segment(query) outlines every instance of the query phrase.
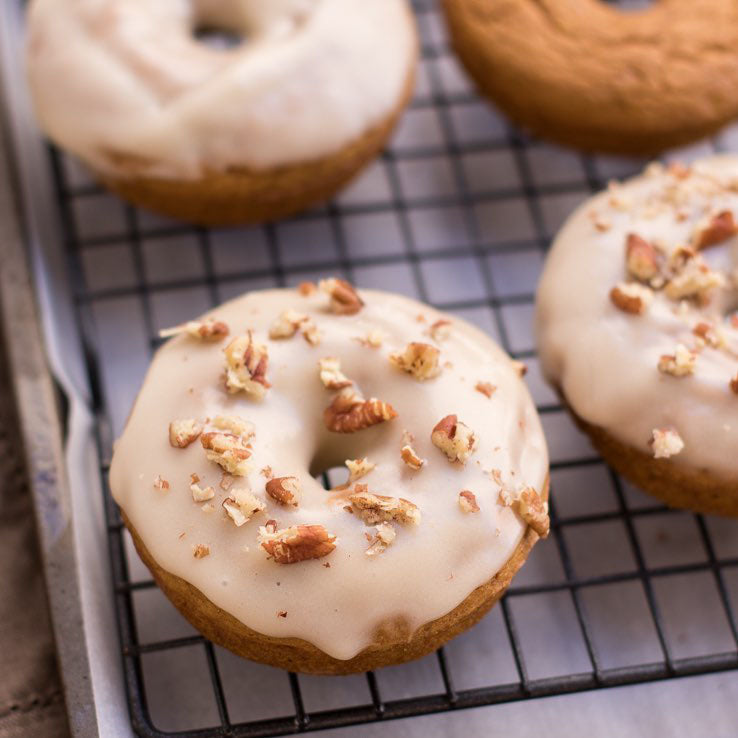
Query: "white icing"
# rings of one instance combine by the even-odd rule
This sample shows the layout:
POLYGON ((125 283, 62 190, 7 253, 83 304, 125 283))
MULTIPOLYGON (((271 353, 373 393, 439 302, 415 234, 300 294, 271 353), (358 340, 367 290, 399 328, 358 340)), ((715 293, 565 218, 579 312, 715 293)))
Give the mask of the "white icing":
POLYGON ((449 337, 438 344, 444 366, 439 376, 422 382, 392 365, 387 357, 413 340, 433 343, 426 331, 442 314, 412 300, 375 291, 360 291, 367 305, 355 316, 330 314, 326 295, 300 296, 294 289, 250 293, 213 311, 212 315, 229 324, 232 337, 252 328, 256 339, 268 346, 270 388, 260 403, 243 394, 229 395, 223 391, 223 344, 200 343, 185 335, 174 338, 157 353, 122 437, 117 442, 110 472, 111 491, 157 562, 166 570, 187 580, 223 609, 262 634, 304 638, 335 658, 349 659, 371 643, 374 629, 385 620, 402 615, 413 629, 449 612, 475 588, 492 578, 510 557, 527 527, 512 510, 498 502, 500 487, 488 473, 498 468, 507 487, 531 486, 543 490, 548 470, 547 450, 537 414, 524 383, 506 355, 484 333, 453 317, 449 337), (248 479, 253 493, 266 503, 268 509, 237 529, 221 508, 220 467, 207 461, 199 440, 183 450, 169 446, 167 427, 173 418, 212 418, 219 414, 239 414, 256 427, 248 479), (419 506, 422 518, 418 526, 395 524, 396 538, 385 552, 368 558, 365 532, 376 533, 309 475, 363 456, 377 466, 359 480, 376 493, 405 498, 419 506), (323 413, 335 394, 320 383, 318 359, 328 356, 339 357, 342 369, 367 398, 374 396, 393 405, 400 417, 354 434, 334 434, 324 428, 323 413), (300 523, 320 524, 337 537, 337 548, 326 558, 282 566, 268 559, 257 540, 258 527, 273 517, 281 528, 300 523), (465 466, 451 463, 429 438, 438 420, 454 412, 477 435, 477 449, 465 466), (281 340, 267 339, 270 324, 290 307, 313 317, 323 335, 319 346, 311 346, 300 334, 281 340), (281 507, 265 495, 262 468, 268 464, 276 476, 297 476, 302 486, 299 508, 281 507), (215 512, 205 513, 191 497, 190 473, 215 490, 215 512), (413 447, 426 462, 420 471, 412 471, 400 459, 404 429, 414 434, 413 447), (474 492, 481 511, 467 514, 459 507, 458 493, 465 488, 474 492), (356 341, 379 328, 385 337, 381 347, 371 348, 356 341), (474 389, 479 380, 497 386, 490 399, 474 389), (192 546, 209 544, 211 555, 195 560, 192 546), (158 475, 170 482, 169 491, 153 489, 158 475))
POLYGON ((129 174, 133 165, 137 174, 174 178, 197 178, 207 171, 223 171, 231 167, 266 168, 328 156, 362 135, 397 107, 414 65, 417 40, 405 0, 155 0, 34 0, 30 8, 27 67, 39 122, 51 137, 101 172, 129 174), (246 35, 246 42, 234 48, 217 50, 195 40, 191 32, 200 22, 235 29, 246 35), (114 154, 126 155, 125 165, 115 161, 114 154))
POLYGON ((735 479, 735 454, 738 449, 738 396, 729 390, 729 382, 738 371, 738 332, 728 319, 738 305, 738 293, 735 280, 738 263, 738 239, 734 237, 700 252, 711 268, 723 274, 727 285, 715 291, 708 305, 700 306, 693 301, 678 303, 658 289, 644 315, 631 315, 615 308, 609 297, 610 288, 626 280, 625 251, 627 233, 636 233, 646 240, 661 241, 668 252, 690 240, 701 219, 725 209, 738 216, 738 156, 723 155, 698 162, 684 180, 657 166, 621 186, 590 199, 569 217, 552 246, 537 294, 537 334, 543 369, 550 382, 559 387, 577 415, 640 450, 650 452, 648 443, 655 428, 671 428, 680 435, 685 447, 671 462, 701 468, 735 479), (660 355, 674 355, 679 343, 699 351, 692 376, 675 377, 657 371, 660 355), (700 347, 692 328, 700 321, 712 321, 722 333, 726 344, 723 348, 700 347))

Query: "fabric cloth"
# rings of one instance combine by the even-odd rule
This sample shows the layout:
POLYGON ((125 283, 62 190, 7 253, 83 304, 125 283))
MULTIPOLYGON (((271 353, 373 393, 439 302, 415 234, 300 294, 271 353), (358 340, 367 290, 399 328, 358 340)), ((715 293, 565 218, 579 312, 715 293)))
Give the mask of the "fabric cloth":
POLYGON ((31 738, 46 737, 63 738, 69 735, 61 685, 58 673, 39 552, 37 544, 31 498, 25 475, 22 452, 16 432, 15 412, 0 335, 0 738, 31 738))

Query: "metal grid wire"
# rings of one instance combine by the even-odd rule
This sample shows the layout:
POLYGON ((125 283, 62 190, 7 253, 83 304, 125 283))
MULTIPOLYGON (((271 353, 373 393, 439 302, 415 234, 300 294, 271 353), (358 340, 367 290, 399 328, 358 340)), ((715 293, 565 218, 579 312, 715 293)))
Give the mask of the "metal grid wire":
POLYGON ((194 314, 248 288, 296 283, 323 274, 342 274, 360 285, 389 285, 453 313, 475 320, 494 335, 511 355, 529 362, 532 386, 552 449, 552 537, 540 545, 497 609, 475 630, 440 650, 412 674, 422 674, 413 691, 399 689, 383 672, 362 677, 316 680, 282 672, 278 715, 242 710, 227 676, 221 651, 193 631, 172 631, 142 637, 141 597, 153 591, 153 581, 132 571, 132 554, 116 507, 106 489, 107 523, 122 654, 133 728, 143 736, 163 735, 151 716, 154 679, 147 676, 147 658, 186 650, 199 654, 195 679, 214 704, 208 725, 168 724, 163 727, 184 736, 273 736, 738 667, 738 635, 733 600, 738 587, 738 548, 733 523, 669 511, 633 490, 603 464, 575 432, 556 398, 541 383, 532 343, 521 326, 530 324, 535 280, 553 232, 566 211, 592 191, 600 189, 611 175, 637 170, 642 164, 568 154, 524 137, 477 99, 453 61, 434 2, 416 2, 416 12, 424 43, 418 90, 393 144, 349 192, 326 206, 281 223, 222 233, 155 218, 119 203, 87 180, 58 152, 51 153, 70 271, 95 405, 104 487, 112 437, 120 423, 111 409, 115 394, 115 345, 125 342, 124 333, 105 339, 120 312, 141 316, 144 339, 134 374, 158 344, 157 329, 183 316, 167 314, 167 299, 173 295, 192 303, 194 314), (366 698, 352 704, 313 710, 312 693, 336 689, 336 679, 363 679, 366 698), (558 650, 558 665, 539 660, 558 650), (363 197, 368 181, 376 195, 363 197))

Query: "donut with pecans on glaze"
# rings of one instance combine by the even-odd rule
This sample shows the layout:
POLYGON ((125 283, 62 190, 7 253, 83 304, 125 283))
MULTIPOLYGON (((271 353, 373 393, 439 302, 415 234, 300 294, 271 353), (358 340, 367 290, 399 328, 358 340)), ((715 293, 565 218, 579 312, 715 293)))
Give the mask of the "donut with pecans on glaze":
POLYGON ((297 671, 346 674, 423 656, 477 621, 499 598, 539 537, 548 534, 548 457, 540 422, 517 365, 477 328, 410 299, 377 291, 357 290, 343 280, 329 279, 319 284, 249 293, 198 319, 163 332, 174 337, 158 351, 113 456, 109 483, 139 552, 167 596, 204 635, 245 657, 297 671), (314 477, 334 467, 345 467, 347 480, 327 489, 314 477))
POLYGON ((578 422, 608 462, 634 483, 673 506, 728 515, 738 515, 738 473, 734 458, 738 444, 738 267, 738 156, 722 155, 695 162, 692 166, 651 164, 643 175, 619 184, 587 201, 569 218, 556 237, 544 269, 537 300, 537 331, 543 372, 564 399, 578 422))

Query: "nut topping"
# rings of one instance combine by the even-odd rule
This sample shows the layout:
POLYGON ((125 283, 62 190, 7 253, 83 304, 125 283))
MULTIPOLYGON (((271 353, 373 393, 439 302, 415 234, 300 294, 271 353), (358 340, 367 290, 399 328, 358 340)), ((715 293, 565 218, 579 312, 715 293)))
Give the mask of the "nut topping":
POLYGON ((279 503, 283 505, 295 507, 299 506, 301 485, 298 478, 293 476, 271 478, 267 481, 265 486, 267 494, 279 503))
POLYGON ((329 389, 340 389, 351 386, 354 383, 342 373, 340 361, 337 357, 324 357, 319 360, 320 379, 325 387, 329 389))
POLYGON ((319 281, 319 288, 330 296, 330 307, 333 313, 341 315, 351 315, 357 313, 362 308, 364 304, 353 286, 345 280, 334 278, 319 281))
POLYGON ((681 452, 684 447, 684 442, 678 433, 672 429, 661 429, 657 428, 652 431, 652 437, 648 444, 652 447, 654 459, 668 458, 681 452))
POLYGON ((259 541, 261 546, 276 563, 283 564, 291 564, 310 559, 321 558, 331 553, 335 548, 335 535, 329 534, 322 525, 299 525, 284 529, 278 530, 268 524, 259 529, 259 541))
POLYGON ((351 460, 349 459, 345 460, 345 464, 349 471, 349 478, 347 484, 349 485, 371 472, 376 466, 376 464, 371 462, 366 458, 351 460))
POLYGON ((366 400, 350 388, 346 388, 337 395, 331 404, 324 412, 324 422, 329 431, 341 433, 350 433, 365 429, 377 424, 397 417, 397 413, 390 404, 374 398, 366 400))
POLYGON ((300 282, 297 288, 299 294, 304 297, 307 297, 313 294, 317 291, 317 286, 312 282, 308 281, 300 282))
POLYGON ((542 538, 547 538, 550 528, 550 522, 548 514, 548 506, 533 487, 528 487, 516 493, 512 503, 512 507, 529 526, 542 538))
POLYGON ((202 432, 203 426, 195 418, 175 420, 169 424, 169 439, 170 445, 176 448, 185 448, 195 441, 202 432))
POLYGON ((517 360, 511 360, 511 364, 513 368, 516 372, 521 378, 526 375, 528 370, 527 366, 524 362, 517 360))
POLYGON ((222 505, 228 515, 237 527, 240 527, 251 519, 255 514, 264 510, 266 505, 247 489, 233 489, 230 496, 223 501, 222 505))
POLYGON ((458 500, 459 506, 464 513, 475 513, 480 511, 480 508, 477 502, 475 494, 468 490, 463 490, 459 493, 458 500))
POLYGON ((255 432, 254 425, 250 422, 238 416, 224 416, 220 415, 215 417, 212 423, 215 428, 240 436, 247 440, 253 436, 255 432))
POLYGON ((226 389, 231 393, 242 391, 256 399, 261 399, 270 385, 266 378, 266 373, 268 362, 268 355, 267 348, 254 341, 252 331, 248 331, 245 335, 240 336, 231 341, 225 349, 226 365, 226 389))
POLYGON ((658 365, 658 370, 662 373, 671 375, 677 377, 683 377, 694 373, 697 356, 681 343, 676 346, 675 354, 671 355, 662 355, 659 360, 658 365))
POLYGON ((211 554, 209 545, 205 544, 197 544, 193 549, 193 556, 197 559, 201 559, 211 554))
POLYGON ((375 526, 376 535, 371 542, 369 548, 365 551, 365 555, 369 557, 374 557, 384 552, 394 541, 396 537, 396 532, 393 526, 388 523, 380 523, 375 526))
POLYGON ((496 386, 488 382, 478 381, 475 386, 475 390, 479 392, 489 398, 493 395, 497 388, 496 386))
POLYGON ((229 333, 228 325, 223 322, 209 318, 202 321, 190 321, 181 325, 159 331, 160 338, 166 338, 184 333, 197 340, 209 342, 217 342, 226 337, 229 333))
POLYGON ((419 525, 421 518, 420 509, 413 503, 403 498, 398 498, 370 493, 366 485, 357 484, 354 489, 354 493, 348 497, 356 513, 366 524, 373 525, 378 523, 395 521, 404 524, 419 525))
POLYGON ((659 275, 660 267, 661 255, 652 243, 635 234, 632 233, 627 235, 626 246, 626 264, 629 274, 637 279, 646 282, 659 275))
POLYGON ((737 374, 729 381, 729 386, 731 390, 734 394, 738 394, 738 374, 737 374))
POLYGON ((456 414, 444 417, 434 428, 431 435, 432 443, 442 451, 443 451, 451 462, 458 461, 464 464, 475 450, 476 446, 476 437, 472 430, 463 423, 457 420, 456 414))
POLYGON ((707 322, 702 321, 696 324, 693 329, 693 334, 701 340, 705 345, 716 348, 723 344, 723 337, 718 332, 714 326, 707 322))
POLYGON ((666 283, 665 292, 669 298, 676 300, 687 298, 695 298, 703 302, 708 301, 710 293, 714 288, 725 286, 725 277, 718 272, 711 270, 700 258, 693 258, 686 262, 682 270, 666 283))
POLYGON ((433 340, 440 343, 442 341, 450 337, 451 321, 447 319, 440 319, 436 321, 429 327, 428 332, 433 340))
POLYGON ((206 452, 207 459, 218 464, 228 473, 239 476, 244 476, 248 470, 247 460, 251 455, 251 450, 246 437, 229 433, 216 431, 204 433, 200 436, 201 443, 206 452))
POLYGON ((653 292, 648 288, 638 284, 632 283, 620 283, 610 290, 610 298, 613 304, 622 311, 627 313, 636 315, 643 314, 653 299, 653 292))
POLYGON ((421 458, 410 444, 406 444, 402 446, 400 453, 402 461, 410 468, 416 471, 421 469, 426 462, 426 460, 421 458))
POLYGON ((738 233, 738 226, 735 222, 731 211, 724 210, 707 218, 696 227, 692 240, 694 248, 698 250, 714 245, 718 244, 730 238, 738 233))
POLYGON ((441 372, 438 363, 440 353, 438 349, 428 344, 417 342, 410 342, 403 353, 397 352, 389 354, 389 359, 391 363, 421 381, 435 377, 441 372))
POLYGON ((307 315, 298 312, 294 310, 287 310, 280 315, 272 324, 269 331, 269 337, 275 340, 291 338, 299 330, 307 342, 312 345, 318 345, 320 342, 321 335, 313 319, 307 315))
POLYGON ((215 492, 213 488, 209 486, 203 489, 198 485, 199 479, 195 474, 190 487, 194 502, 204 502, 211 499, 215 496, 215 492))
POLYGON ((161 491, 167 491, 170 489, 170 485, 168 481, 159 475, 157 475, 154 480, 153 485, 154 489, 161 491))

